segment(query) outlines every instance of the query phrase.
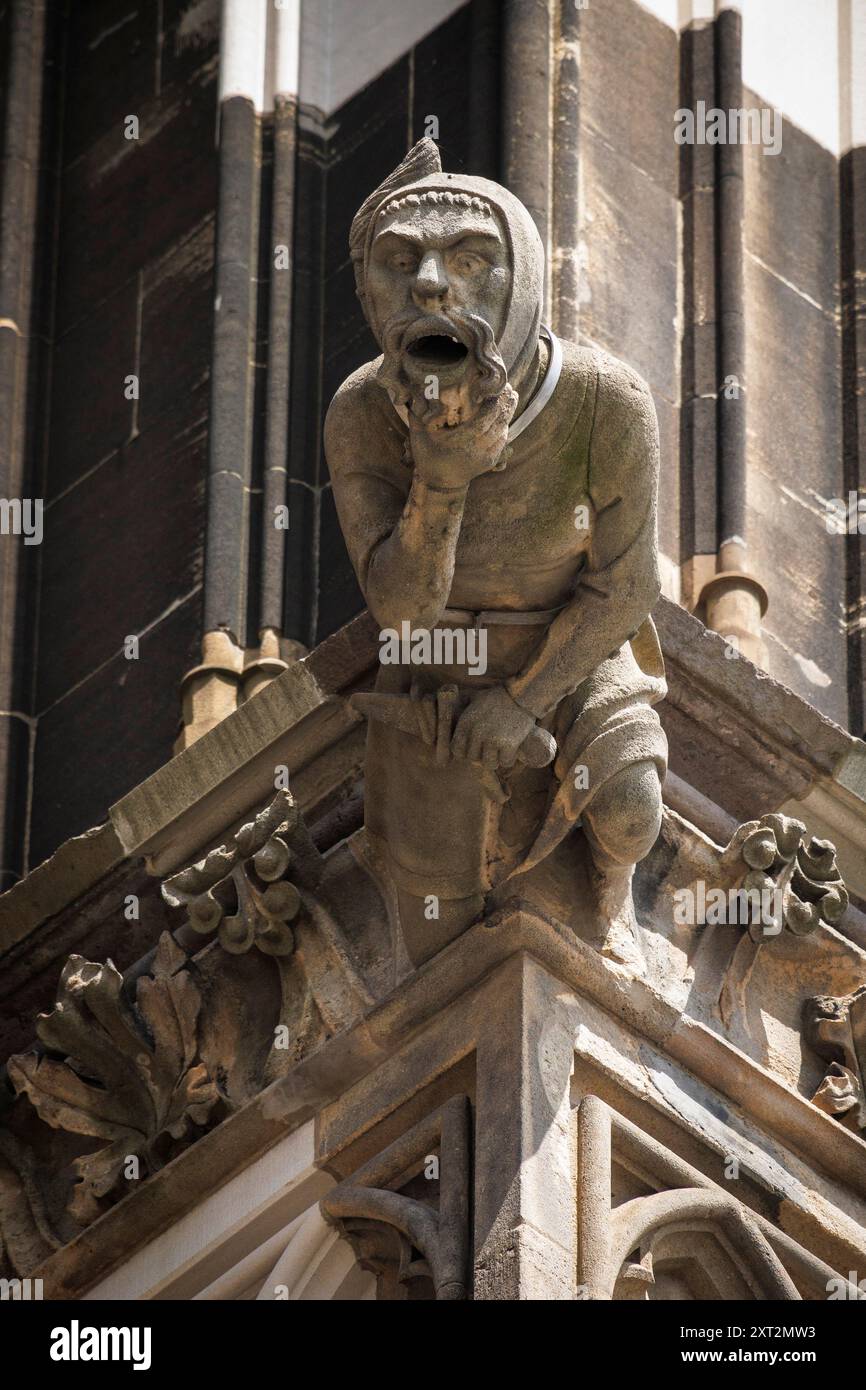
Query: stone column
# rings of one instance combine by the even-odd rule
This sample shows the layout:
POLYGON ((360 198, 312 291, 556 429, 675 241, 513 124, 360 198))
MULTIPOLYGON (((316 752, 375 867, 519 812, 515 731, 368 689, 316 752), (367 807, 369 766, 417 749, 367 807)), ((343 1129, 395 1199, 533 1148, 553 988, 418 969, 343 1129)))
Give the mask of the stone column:
POLYGON ((26 835, 32 742, 36 735, 30 694, 34 616, 31 595, 35 592, 38 546, 32 528, 44 505, 38 475, 45 428, 44 353, 41 345, 49 334, 51 306, 51 258, 42 242, 50 228, 56 153, 52 110, 56 25, 43 0, 6 5, 6 14, 0 18, 0 497, 4 506, 0 522, 0 893, 11 886, 26 869, 26 835))

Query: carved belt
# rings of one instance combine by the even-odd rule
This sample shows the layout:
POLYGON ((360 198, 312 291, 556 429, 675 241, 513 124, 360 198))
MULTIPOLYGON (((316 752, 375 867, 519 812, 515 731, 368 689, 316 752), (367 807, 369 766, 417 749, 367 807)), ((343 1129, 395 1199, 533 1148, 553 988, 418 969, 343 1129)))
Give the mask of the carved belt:
POLYGON ((469 627, 476 628, 498 625, 530 626, 535 625, 549 625, 566 605, 561 605, 555 608, 544 610, 520 611, 498 610, 481 610, 477 611, 447 608, 443 612, 437 626, 441 626, 447 622, 464 623, 469 627))

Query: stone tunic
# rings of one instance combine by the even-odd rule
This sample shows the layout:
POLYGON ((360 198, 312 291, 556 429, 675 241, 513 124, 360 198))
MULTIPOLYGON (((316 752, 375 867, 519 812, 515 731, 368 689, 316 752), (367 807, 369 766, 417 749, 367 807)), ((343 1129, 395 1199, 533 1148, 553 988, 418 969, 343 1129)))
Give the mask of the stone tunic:
MULTIPOLYGON (((567 834, 600 787, 621 767, 650 758, 664 776, 667 745, 652 705, 665 695, 663 663, 649 613, 659 593, 656 542, 658 439, 655 411, 648 388, 628 367, 603 353, 563 343, 562 375, 546 408, 507 449, 504 468, 473 479, 466 496, 450 595, 440 628, 470 625, 480 610, 526 615, 520 623, 485 620, 488 668, 482 676, 455 665, 381 666, 376 689, 397 693, 455 682, 464 700, 486 686, 500 683, 556 737, 559 751, 552 769, 515 768, 495 774, 454 757, 442 767, 421 739, 375 721, 368 726, 366 824, 401 889, 420 896, 462 897, 485 891, 505 877, 538 862, 567 834), (546 615, 533 623, 533 610, 546 615)), ((377 549, 414 505, 407 430, 375 378, 378 360, 360 369, 342 385, 330 408, 324 438, 337 509, 351 559, 369 603, 368 577, 377 549)), ((414 616, 395 598, 387 614, 372 611, 384 628, 414 616)))

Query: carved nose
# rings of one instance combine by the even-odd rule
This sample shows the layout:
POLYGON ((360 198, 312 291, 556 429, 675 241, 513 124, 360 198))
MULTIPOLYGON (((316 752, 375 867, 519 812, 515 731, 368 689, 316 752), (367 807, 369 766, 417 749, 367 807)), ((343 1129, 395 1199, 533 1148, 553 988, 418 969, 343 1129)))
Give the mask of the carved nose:
POLYGON ((424 307, 427 300, 441 300, 447 294, 449 283, 441 257, 434 252, 424 255, 417 271, 413 288, 413 294, 420 307, 424 307))

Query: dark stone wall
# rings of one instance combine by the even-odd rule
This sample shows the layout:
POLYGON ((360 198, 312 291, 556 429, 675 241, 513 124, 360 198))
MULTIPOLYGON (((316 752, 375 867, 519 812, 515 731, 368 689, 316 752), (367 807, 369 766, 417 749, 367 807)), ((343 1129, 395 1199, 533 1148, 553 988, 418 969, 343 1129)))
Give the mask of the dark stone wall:
POLYGON ((55 241, 56 289, 44 464, 45 536, 39 552, 38 607, 32 713, 36 718, 28 857, 31 868, 65 839, 104 819, 109 805, 170 757, 178 723, 180 678, 198 660, 216 185, 215 138, 218 5, 192 7, 181 0, 146 0, 128 9, 109 0, 78 0, 69 7, 62 80, 63 140, 55 241), (139 377, 139 400, 125 398, 125 377, 139 377), (125 117, 138 116, 139 139, 125 139, 125 117), (126 659, 124 640, 139 636, 139 659, 126 659))
MULTIPOLYGON (((625 359, 650 382, 659 418, 661 445, 659 548, 676 565, 716 552, 716 411, 718 325, 713 299, 718 273, 713 180, 704 163, 687 176, 696 154, 674 142, 675 111, 701 92, 712 97, 712 35, 704 28, 681 38, 631 0, 608 0, 581 13, 581 337, 625 359)), ((744 264, 747 536, 750 566, 769 594, 765 634, 770 673, 846 728, 863 733, 860 662, 857 632, 862 600, 856 538, 828 534, 826 498, 844 498, 857 466, 843 464, 843 347, 841 335, 839 161, 786 118, 781 153, 771 157, 755 145, 744 146, 744 264)), ((762 107, 761 93, 743 92, 744 106, 762 107)), ((858 453, 859 425, 850 428, 850 455, 858 453)))
MULTIPOLYGON (((53 234, 61 142, 60 84, 65 48, 64 8, 60 0, 47 12, 1 0, 0 19, 0 300, 0 497, 35 499, 40 495, 41 458, 50 376, 50 335, 53 298, 53 234)), ((40 547, 23 543, 22 537, 0 534, 0 893, 16 881, 26 869, 25 810, 28 801, 35 727, 32 717, 32 650, 36 613, 40 547)))
MULTIPOLYGON (((843 153, 839 169, 843 427, 845 494, 866 492, 866 147, 860 146, 843 153)), ((861 737, 866 736, 866 579, 866 536, 858 530, 847 537, 846 611, 849 667, 848 682, 851 699, 851 729, 861 737)))
MULTIPOLYGON (((66 839, 105 819, 109 805, 170 757, 179 719, 181 678, 200 659, 209 375, 217 169, 215 145, 218 5, 146 0, 126 16, 107 0, 71 0, 61 86, 63 142, 55 239, 56 289, 44 466, 45 530, 35 586, 39 605, 32 702, 36 733, 30 774, 27 866, 32 868, 66 839), (123 379, 134 372, 140 379, 140 400, 126 400, 123 379), (139 140, 123 138, 128 114, 139 117, 139 140), (123 641, 139 636, 139 658, 126 659, 123 641)), ((498 17, 492 0, 473 0, 326 121, 318 111, 302 111, 297 172, 289 480, 291 523, 285 578, 285 633, 313 646, 363 607, 339 531, 320 444, 327 402, 344 377, 377 352, 356 300, 347 243, 350 220, 366 193, 397 163, 434 114, 445 167, 498 175, 498 17)), ((267 119, 262 128, 262 286, 267 282, 271 133, 267 119)), ((265 390, 255 387, 254 489, 260 480, 265 390)), ((263 379, 267 315, 259 304, 255 373, 263 379)), ((258 497, 251 496, 251 575, 258 566, 258 497)))

